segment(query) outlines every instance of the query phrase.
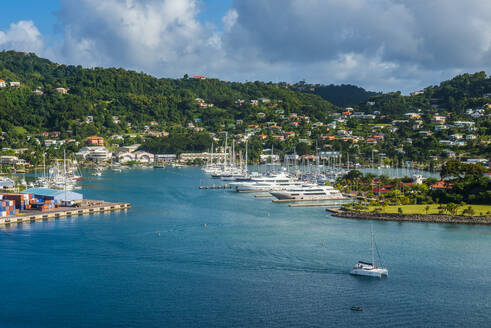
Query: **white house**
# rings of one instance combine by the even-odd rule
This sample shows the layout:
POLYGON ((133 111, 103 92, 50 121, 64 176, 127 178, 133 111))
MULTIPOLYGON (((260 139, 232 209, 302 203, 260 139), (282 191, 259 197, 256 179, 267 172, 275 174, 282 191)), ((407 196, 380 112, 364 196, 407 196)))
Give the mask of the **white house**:
POLYGON ((80 158, 97 162, 107 161, 107 160, 111 159, 112 153, 108 151, 108 149, 103 146, 90 146, 86 147, 82 147, 79 152, 78 151, 75 155, 80 158))
POLYGON ((475 125, 475 122, 469 121, 456 121, 455 123, 454 121, 454 126, 459 127, 471 127, 475 125))
POLYGON ((21 83, 19 82, 10 82, 10 86, 13 87, 20 87, 21 85, 21 83))
POLYGON ((67 94, 68 92, 69 91, 65 88, 59 87, 60 88, 56 88, 55 91, 58 93, 63 94, 67 94))
POLYGON ((0 87, 6 87, 6 82, 4 80, 0 80, 0 87))
POLYGON ((459 140, 463 139, 464 136, 461 134, 452 134, 451 136, 450 134, 450 139, 455 140, 459 140))

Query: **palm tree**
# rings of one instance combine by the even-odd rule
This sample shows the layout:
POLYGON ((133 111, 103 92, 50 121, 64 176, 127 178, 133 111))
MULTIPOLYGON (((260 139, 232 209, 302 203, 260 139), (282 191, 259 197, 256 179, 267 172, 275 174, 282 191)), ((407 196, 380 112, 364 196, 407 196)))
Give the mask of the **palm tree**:
POLYGON ((426 205, 425 210, 425 211, 427 215, 430 208, 430 206, 428 205, 426 205))

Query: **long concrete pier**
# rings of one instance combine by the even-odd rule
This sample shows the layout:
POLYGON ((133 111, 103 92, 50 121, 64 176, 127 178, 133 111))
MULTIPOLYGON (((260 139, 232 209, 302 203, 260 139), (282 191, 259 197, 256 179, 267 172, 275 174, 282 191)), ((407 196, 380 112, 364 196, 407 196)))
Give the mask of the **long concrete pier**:
POLYGON ((70 216, 76 216, 123 210, 131 208, 131 203, 114 203, 99 201, 84 201, 83 205, 79 207, 63 207, 44 211, 32 210, 26 210, 19 214, 0 218, 0 226, 28 222, 43 221, 70 216))

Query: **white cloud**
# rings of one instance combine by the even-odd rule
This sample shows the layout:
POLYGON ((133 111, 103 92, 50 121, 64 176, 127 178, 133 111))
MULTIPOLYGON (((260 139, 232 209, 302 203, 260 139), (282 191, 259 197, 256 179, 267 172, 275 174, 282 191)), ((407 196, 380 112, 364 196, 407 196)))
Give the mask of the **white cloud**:
POLYGON ((21 21, 0 34, 0 47, 31 51, 61 62, 89 66, 116 66, 143 71, 159 76, 178 77, 184 74, 203 74, 229 80, 297 81, 301 79, 321 83, 354 83, 370 89, 387 91, 397 89, 408 91, 449 78, 458 73, 488 70, 491 66, 491 3, 475 0, 443 0, 423 1, 401 0, 263 0, 234 1, 231 7, 222 18, 223 29, 199 20, 199 11, 205 3, 199 0, 60 0, 61 7, 57 15, 63 36, 61 41, 46 47, 39 32, 32 22, 21 21))
POLYGON ((222 19, 223 25, 224 23, 224 31, 226 32, 230 32, 233 26, 236 22, 238 17, 238 14, 236 10, 234 9, 229 9, 222 19))
POLYGON ((0 30, 0 49, 8 50, 13 49, 20 51, 42 53, 44 44, 43 39, 41 34, 32 21, 19 21, 19 22, 10 24, 10 26, 8 30, 4 32, 0 30))
POLYGON ((183 72, 183 68, 193 69, 193 65, 200 66, 203 54, 220 44, 215 35, 196 19, 198 12, 198 3, 193 0, 107 0, 103 1, 95 0, 64 0, 61 4, 61 8, 57 15, 64 27, 64 41, 62 52, 67 61, 93 66, 123 66, 161 75, 172 75, 183 72))

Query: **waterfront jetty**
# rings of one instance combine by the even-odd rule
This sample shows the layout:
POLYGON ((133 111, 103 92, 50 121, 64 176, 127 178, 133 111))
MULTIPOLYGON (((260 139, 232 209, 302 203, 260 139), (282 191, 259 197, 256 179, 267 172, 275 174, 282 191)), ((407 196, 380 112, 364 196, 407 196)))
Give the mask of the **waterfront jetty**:
POLYGON ((263 194, 258 194, 253 197, 257 198, 269 198, 274 197, 269 193, 261 193, 263 194))
POLYGON ((72 216, 86 215, 107 212, 126 210, 132 207, 130 203, 115 203, 103 201, 91 200, 83 200, 78 206, 68 207, 61 207, 45 210, 30 209, 21 211, 16 215, 0 218, 0 226, 3 226, 13 224, 40 221, 44 221, 63 217, 72 216))
POLYGON ((224 185, 219 185, 203 186, 199 186, 200 191, 202 189, 210 190, 208 189, 231 189, 232 187, 230 185, 226 184, 224 185))
POLYGON ((491 225, 491 216, 469 216, 457 215, 435 214, 407 214, 385 213, 378 213, 359 211, 349 210, 341 208, 326 208, 326 211, 332 213, 332 216, 337 217, 353 219, 372 220, 386 221, 409 222, 418 222, 433 223, 452 224, 483 225, 491 225))
POLYGON ((309 203, 298 203, 290 204, 287 206, 292 207, 339 207, 346 203, 335 202, 332 202, 328 203, 324 202, 318 203, 320 202, 313 202, 309 203))

